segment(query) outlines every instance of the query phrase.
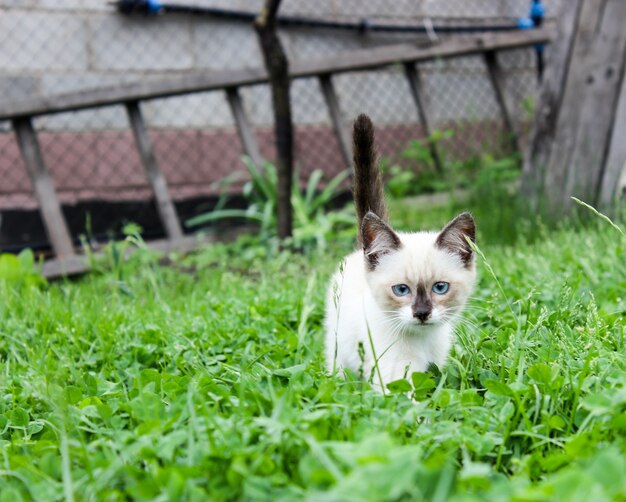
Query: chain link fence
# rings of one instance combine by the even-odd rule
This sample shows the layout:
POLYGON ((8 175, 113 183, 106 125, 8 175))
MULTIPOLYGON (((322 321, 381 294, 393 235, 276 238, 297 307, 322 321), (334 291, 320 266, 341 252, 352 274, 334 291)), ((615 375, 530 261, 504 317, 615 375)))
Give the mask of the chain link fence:
MULTIPOLYGON (((123 15, 105 0, 0 0, 0 103, 178 75, 263 66, 255 31, 249 23, 195 14, 123 15)), ((116 235, 127 220, 142 225, 148 238, 163 234, 123 106, 111 106, 98 109, 38 117, 35 121, 44 158, 56 188, 73 237, 87 233, 100 240, 116 235)), ((142 104, 159 166, 164 173, 181 220, 210 208, 219 194, 218 181, 243 171, 242 146, 223 90, 148 101, 142 104)), ((281 37, 290 60, 315 60, 353 49, 453 35, 436 33, 439 26, 467 26, 512 23, 528 14, 529 0, 322 0, 315 2, 284 0, 280 13, 343 22, 427 26, 429 34, 396 34, 300 27, 280 29, 281 37)), ((487 151, 497 154, 506 152, 503 124, 483 59, 478 56, 420 64, 429 118, 434 129, 455 131, 441 146, 446 158, 465 158, 487 151)), ((402 67, 383 70, 344 74, 333 77, 346 123, 361 112, 370 113, 377 126, 381 153, 386 164, 401 163, 409 141, 424 137, 402 67)), ((14 250, 27 246, 45 249, 48 245, 31 186, 9 123, 0 121, 0 248, 14 250)), ((295 80, 291 90, 296 136, 296 166, 302 179, 318 167, 331 176, 345 167, 317 79, 295 80)), ((499 55, 506 77, 506 93, 520 132, 527 130, 537 85, 535 54, 532 48, 499 55)), ((243 102, 264 158, 274 158, 271 99, 267 85, 242 88, 243 102)), ((174 0, 170 3, 258 12, 263 1, 174 0)), ((558 11, 560 0, 544 1, 548 15, 558 11)))

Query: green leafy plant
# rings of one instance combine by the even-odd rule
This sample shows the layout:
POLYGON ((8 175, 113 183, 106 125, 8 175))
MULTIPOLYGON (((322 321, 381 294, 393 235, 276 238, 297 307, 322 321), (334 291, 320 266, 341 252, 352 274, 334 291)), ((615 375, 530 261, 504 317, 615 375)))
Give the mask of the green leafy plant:
POLYGON ((464 198, 451 202, 459 210, 471 208, 476 220, 480 222, 480 232, 483 237, 493 243, 514 243, 520 238, 535 233, 532 229, 538 224, 533 218, 529 218, 528 210, 523 199, 519 195, 515 182, 519 176, 518 159, 514 156, 497 159, 485 153, 480 159, 480 167, 473 178, 464 198))
MULTIPOLYGON (((207 246, 164 267, 140 250, 123 255, 123 271, 111 266, 73 281, 55 282, 48 287, 12 288, 0 283, 0 443, 2 450, 0 501, 55 500, 466 500, 569 501, 626 500, 626 267, 624 237, 609 221, 595 215, 587 227, 569 225, 546 233, 540 239, 504 246, 479 237, 479 286, 458 327, 453 350, 445 366, 405 376, 382 395, 354 375, 344 378, 327 374, 324 358, 324 302, 329 277, 343 256, 354 248, 349 241, 329 242, 328 250, 313 256, 288 251, 274 254, 257 239, 207 246), (132 295, 112 286, 121 276, 132 295), (155 295, 152 265, 160 288, 155 295)), ((392 207, 393 226, 399 229, 438 228, 456 214, 454 208, 418 207, 393 200, 408 211, 403 225, 392 207)), ((134 248, 138 228, 127 227, 128 242, 117 244, 134 248)), ((479 232, 490 225, 486 218, 499 216, 494 212, 477 220, 479 232)))
POLYGON ((391 197, 398 198, 416 195, 446 191, 461 188, 475 188, 493 182, 496 176, 500 182, 513 181, 519 174, 519 161, 517 155, 510 155, 497 158, 488 153, 474 154, 462 159, 454 159, 447 156, 444 148, 438 148, 441 163, 442 171, 437 170, 432 158, 431 147, 454 136, 454 130, 436 131, 427 140, 411 140, 401 155, 405 161, 405 165, 395 164, 387 167, 383 162, 383 170, 385 174, 387 191, 391 197))
POLYGON ((33 252, 29 249, 25 249, 17 255, 6 253, 0 255, 0 281, 13 286, 31 286, 42 287, 48 284, 35 265, 35 260, 33 252))
POLYGON ((449 188, 449 181, 444 173, 438 171, 434 162, 431 149, 442 141, 451 138, 454 133, 450 129, 443 131, 434 131, 429 138, 421 140, 411 140, 400 156, 407 161, 410 166, 403 166, 396 164, 387 167, 383 161, 383 171, 385 175, 387 192, 393 197, 399 198, 411 195, 441 191, 449 188))
MULTIPOLYGON (((329 205, 338 194, 340 185, 350 175, 347 170, 338 174, 322 188, 323 172, 317 168, 311 174, 303 191, 295 182, 292 188, 291 199, 293 210, 293 236, 290 243, 297 248, 325 248, 329 238, 350 229, 354 223, 354 218, 351 212, 344 210, 327 212, 329 205)), ((277 174, 276 167, 268 162, 260 169, 248 158, 244 156, 244 162, 251 179, 244 185, 243 194, 249 203, 247 209, 233 209, 223 208, 223 202, 217 209, 190 219, 186 222, 190 227, 230 218, 243 218, 259 224, 260 236, 264 241, 276 240, 277 174)))

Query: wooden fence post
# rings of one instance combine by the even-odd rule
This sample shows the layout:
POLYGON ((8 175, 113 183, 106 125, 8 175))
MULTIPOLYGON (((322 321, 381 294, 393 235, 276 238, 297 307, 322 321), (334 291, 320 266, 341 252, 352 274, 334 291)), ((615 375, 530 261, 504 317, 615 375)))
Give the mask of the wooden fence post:
POLYGON ((69 231, 65 220, 51 179, 45 165, 31 117, 21 117, 13 119, 13 126, 24 162, 38 202, 45 228, 57 258, 62 259, 73 258, 75 255, 69 231))
POLYGON ((576 30, 583 0, 569 0, 567 4, 563 4, 557 16, 557 34, 552 43, 548 54, 549 58, 543 77, 535 112, 534 121, 530 136, 528 147, 524 157, 523 175, 520 189, 525 199, 529 201, 532 208, 536 210, 544 189, 546 170, 551 153, 563 96, 563 90, 569 69, 575 38, 576 30))
MULTIPOLYGON (((570 32, 567 43, 553 47, 563 51, 558 56, 567 60, 554 66, 561 74, 546 80, 537 113, 541 129, 535 133, 529 156, 529 165, 524 171, 523 188, 533 194, 536 203, 545 201, 545 209, 553 216, 566 214, 573 208, 573 195, 592 205, 601 204, 615 197, 619 175, 612 170, 621 171, 626 161, 626 149, 620 148, 621 137, 616 143, 615 128, 620 126, 625 87, 623 82, 626 65, 626 3, 622 0, 580 0, 572 5, 563 6, 564 12, 560 20, 560 35, 570 32)), ((550 64, 545 75, 550 75, 550 64)))
POLYGON ((339 104, 339 101, 330 74, 321 74, 319 77, 320 86, 327 106, 340 149, 346 168, 350 166, 352 162, 352 158, 350 142, 345 125, 339 104))
POLYGON ((234 118, 239 137, 245 153, 257 167, 261 167, 263 163, 263 158, 260 153, 253 131, 244 109, 242 99, 237 87, 226 88, 226 96, 234 118))
POLYGON ((626 131, 626 77, 624 77, 622 83, 609 149, 601 182, 599 197, 599 203, 601 207, 609 211, 613 209, 615 199, 619 197, 620 179, 624 179, 626 175, 626 141, 624 141, 624 135, 626 131))
POLYGON ((184 236, 173 204, 168 191, 166 181, 158 167, 146 126, 139 106, 139 102, 135 101, 130 101, 125 104, 131 126, 143 165, 150 184, 156 199, 158 212, 165 229, 167 237, 172 240, 180 240, 184 236))
MULTIPOLYGON (((576 131, 574 147, 570 150, 571 160, 563 198, 565 210, 572 204, 571 197, 573 195, 595 205, 599 204, 599 197, 606 168, 607 158, 611 145, 620 93, 626 91, 626 87, 621 85, 626 71, 626 0, 606 0, 601 7, 603 16, 594 27, 594 41, 585 57, 580 60, 581 64, 573 66, 569 78, 584 81, 585 92, 584 99, 570 106, 577 106, 580 112, 578 130, 576 131)), ((622 144, 624 131, 618 131, 622 144)), ((622 167, 626 162, 626 157, 621 156, 622 167)), ((615 148, 614 154, 625 152, 615 148)))
POLYGON ((291 200, 294 178, 293 168, 294 160, 294 137, 290 95, 290 89, 291 81, 289 73, 289 63, 280 39, 277 33, 276 18, 282 0, 265 0, 262 8, 254 23, 270 85, 274 118, 274 127, 277 158, 276 157, 277 179, 276 193, 277 203, 276 208, 278 237, 282 240, 292 237, 293 229, 293 209, 291 200))
POLYGON ((429 121, 425 102, 422 98, 424 94, 423 86, 421 77, 415 63, 408 62, 404 64, 405 73, 409 86, 410 91, 417 109, 419 119, 428 142, 429 147, 435 167, 440 173, 443 172, 443 166, 436 145, 431 140, 432 130, 429 121))
POLYGON ((507 102, 506 95, 504 90, 505 86, 505 77, 497 59, 497 55, 495 51, 485 51, 484 58, 488 73, 504 123, 509 136, 510 149, 514 152, 521 152, 519 140, 511 114, 507 102))

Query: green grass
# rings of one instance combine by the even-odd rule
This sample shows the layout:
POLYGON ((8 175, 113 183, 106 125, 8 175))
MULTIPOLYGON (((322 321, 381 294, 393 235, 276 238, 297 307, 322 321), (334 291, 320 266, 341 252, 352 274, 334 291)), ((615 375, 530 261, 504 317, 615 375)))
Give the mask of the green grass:
MULTIPOLYGON (((523 237, 512 247, 490 245, 484 235, 479 243, 490 267, 480 262, 481 278, 449 361, 439 376, 416 375, 414 381, 422 385, 419 405, 400 392, 383 396, 372 391, 367 383, 326 375, 322 358, 323 301, 327 278, 351 244, 341 241, 322 254, 271 254, 249 241, 216 246, 163 267, 144 249, 125 262, 112 253, 113 271, 108 266, 80 280, 41 285, 0 282, 0 501, 37 500, 327 500, 626 500, 626 239, 604 221, 583 229, 544 230, 529 243, 523 237)), ((398 226, 415 227, 415 222, 436 226, 446 221, 449 211, 400 210, 394 205, 398 226)))

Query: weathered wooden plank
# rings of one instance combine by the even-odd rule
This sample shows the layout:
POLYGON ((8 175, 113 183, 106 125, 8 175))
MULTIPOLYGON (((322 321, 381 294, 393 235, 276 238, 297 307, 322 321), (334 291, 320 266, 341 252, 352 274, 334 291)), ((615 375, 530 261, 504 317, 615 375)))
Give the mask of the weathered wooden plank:
POLYGON ((485 51, 483 55, 487 69, 489 79, 492 85, 505 127, 509 137, 510 148, 513 152, 517 152, 521 151, 517 132, 516 132, 514 123, 509 106, 508 107, 505 91, 505 79, 504 74, 498 62, 496 53, 493 51, 485 51))
POLYGON ((602 11, 602 15, 595 29, 593 42, 588 55, 584 60, 584 65, 579 66, 577 74, 570 77, 582 79, 585 84, 584 101, 579 103, 580 113, 580 122, 577 130, 564 195, 564 208, 572 204, 570 196, 573 195, 592 204, 597 204, 612 133, 626 57, 626 31, 623 26, 626 21, 626 0, 606 0, 602 11))
MULTIPOLYGON (((251 231, 249 227, 241 227, 233 229, 222 230, 218 233, 214 232, 185 236, 178 240, 174 241, 170 239, 161 239, 150 241, 146 245, 152 250, 162 253, 166 255, 174 251, 183 254, 191 252, 209 244, 220 242, 231 242, 241 235, 242 233, 251 231)), ((89 263, 85 256, 76 256, 76 255, 64 260, 52 259, 44 262, 42 268, 42 275, 48 279, 52 280, 82 274, 89 271, 89 263)), ((125 251, 129 255, 138 250, 132 246, 125 251)), ((96 254, 101 252, 101 249, 97 249, 96 254)))
POLYGON ((414 63, 405 63, 404 67, 411 94, 417 109, 419 119, 428 142, 431 154, 435 167, 439 172, 443 172, 443 166, 436 145, 430 141, 432 131, 428 117, 425 100, 423 97, 425 95, 420 74, 414 63))
POLYGON ((84 256, 73 255, 72 257, 64 259, 53 259, 47 260, 43 263, 41 272, 44 277, 51 280, 79 275, 86 273, 90 269, 88 259, 84 256))
POLYGON ((240 94, 237 88, 226 88, 226 94, 227 98, 245 154, 249 157, 256 166, 260 167, 263 163, 263 158, 260 153, 258 145, 251 126, 246 114, 240 94))
POLYGON ((569 196, 566 189, 573 159, 572 155, 574 150, 580 122, 581 107, 585 99, 586 85, 584 73, 588 67, 591 48, 596 32, 596 27, 599 22, 605 0, 585 0, 581 2, 580 12, 577 18, 577 24, 574 28, 574 40, 571 52, 571 59, 561 91, 562 95, 556 123, 545 168, 545 175, 542 195, 550 206, 546 208, 553 216, 563 212, 570 206, 569 196))
MULTIPOLYGON (((618 108, 620 90, 625 68, 626 52, 626 33, 623 28, 626 17, 626 3, 622 0, 581 0, 575 4, 564 6, 564 15, 572 24, 570 49, 560 56, 568 59, 561 87, 556 87, 553 80, 554 95, 548 97, 556 108, 554 113, 548 110, 549 121, 540 117, 545 130, 535 132, 535 141, 539 133, 544 132, 546 136, 533 145, 541 147, 531 155, 532 168, 526 172, 539 195, 545 198, 551 214, 556 215, 570 211, 573 195, 593 205, 598 204, 606 180, 606 163, 610 154, 612 132, 618 108), (574 9, 576 14, 568 14, 570 9, 574 9), (537 158, 543 163, 537 165, 537 158)), ((621 171, 619 163, 612 168, 621 171)), ((620 177, 615 173, 614 178, 620 177)))
POLYGON ((332 78, 329 74, 324 74, 319 76, 320 85, 330 116, 344 162, 346 169, 351 165, 352 161, 350 141, 343 116, 339 105, 339 101, 334 87, 332 82, 332 78))
POLYGON ((126 108, 133 133, 139 152, 146 175, 154 193, 156 199, 158 212, 168 237, 173 240, 181 240, 183 233, 176 212, 168 191, 166 181, 158 167, 149 136, 138 102, 126 102, 126 108))
POLYGON ((583 0, 570 0, 563 4, 557 16, 557 32, 547 51, 547 61, 534 117, 534 123, 527 151, 525 152, 521 190, 525 197, 535 209, 543 194, 546 172, 556 131, 564 90, 565 84, 575 40, 579 16, 583 0))
MULTIPOLYGON (((113 105, 124 102, 160 98, 184 94, 257 84, 267 82, 267 72, 262 68, 251 68, 180 76, 156 80, 144 79, 138 82, 105 87, 96 89, 0 103, 0 119, 10 119, 22 116, 31 116, 113 105)), ((290 78, 306 78, 323 74, 371 70, 397 63, 414 62, 479 54, 489 50, 504 50, 531 46, 538 43, 548 43, 553 35, 548 27, 535 30, 500 33, 492 33, 443 39, 431 45, 403 44, 383 46, 377 48, 348 51, 338 55, 314 61, 295 61, 290 63, 290 78)))
POLYGON ((623 78, 612 134, 604 172, 602 178, 602 183, 599 196, 599 204, 602 208, 611 211, 616 198, 619 197, 620 181, 626 177, 626 142, 624 137, 626 133, 626 78, 623 78))
MULTIPOLYGON (((79 275, 86 273, 90 270, 89 260, 84 256, 74 256, 65 260, 55 259, 43 261, 41 273, 47 279, 52 280, 79 275)), ((195 235, 193 236, 185 236, 178 240, 164 239, 149 241, 147 245, 149 249, 166 254, 174 251, 184 254, 193 251, 206 244, 217 242, 217 239, 213 236, 204 235, 202 236, 195 235)), ((136 252, 137 248, 132 247, 126 249, 126 254, 129 255, 136 252)), ((102 250, 98 250, 95 254, 100 254, 102 250)))
POLYGON ((61 260, 65 260, 74 256, 74 251, 69 231, 65 220, 51 179, 46 168, 35 131, 30 116, 13 120, 13 127, 17 137, 17 141, 28 172, 29 177, 37 199, 45 228, 56 256, 61 260))

